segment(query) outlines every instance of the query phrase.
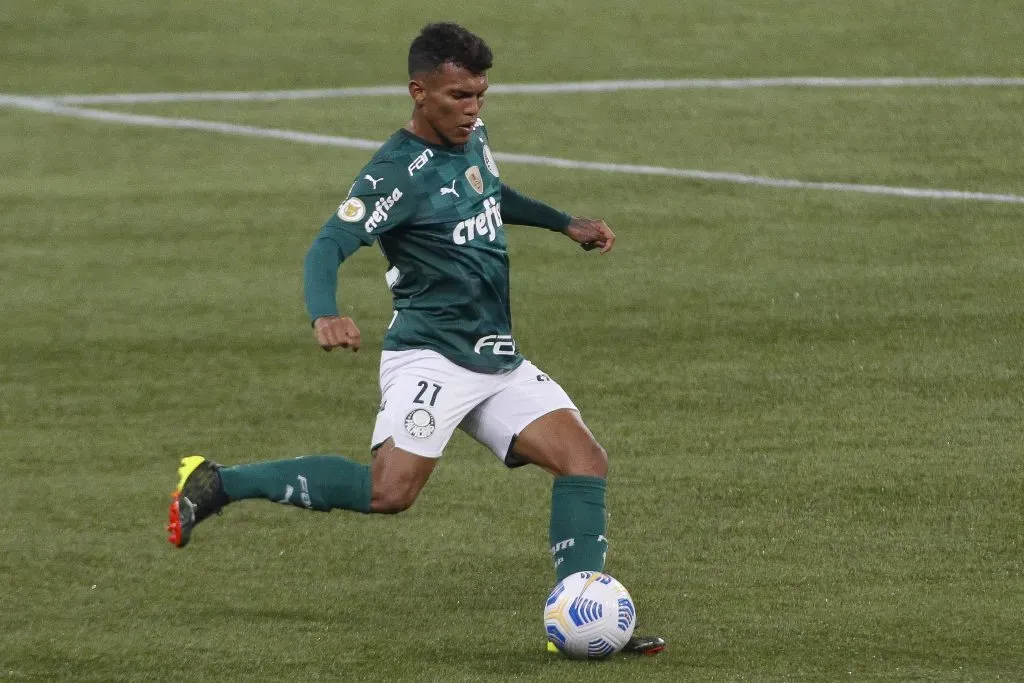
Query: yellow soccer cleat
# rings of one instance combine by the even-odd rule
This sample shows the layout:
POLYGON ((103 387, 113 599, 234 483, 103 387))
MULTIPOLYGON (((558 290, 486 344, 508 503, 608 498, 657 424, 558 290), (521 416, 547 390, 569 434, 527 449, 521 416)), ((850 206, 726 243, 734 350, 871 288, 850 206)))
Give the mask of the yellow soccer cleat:
POLYGON ((172 494, 172 501, 169 508, 168 539, 170 543, 180 548, 188 544, 193 528, 204 519, 221 510, 229 501, 224 491, 219 472, 221 466, 208 460, 204 456, 195 455, 183 458, 178 469, 179 478, 177 488, 172 494))

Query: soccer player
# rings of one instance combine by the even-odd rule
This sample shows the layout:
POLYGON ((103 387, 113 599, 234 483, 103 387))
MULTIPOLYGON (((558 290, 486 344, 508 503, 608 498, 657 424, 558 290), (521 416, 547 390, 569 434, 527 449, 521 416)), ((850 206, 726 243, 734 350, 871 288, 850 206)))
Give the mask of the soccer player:
MULTIPOLYGON (((455 429, 460 428, 489 449, 509 468, 533 463, 554 475, 549 534, 557 581, 580 570, 602 571, 607 548, 605 512, 606 454, 580 418, 579 411, 558 383, 522 356, 512 333, 505 224, 532 226, 559 232, 588 250, 611 251, 616 237, 604 221, 573 217, 523 195, 502 183, 480 114, 493 55, 482 39, 453 23, 427 25, 411 44, 408 61, 413 113, 410 121, 389 138, 359 173, 346 198, 322 228, 305 257, 304 293, 316 340, 324 350, 361 348, 360 332, 352 318, 340 316, 336 300, 338 266, 359 248, 377 243, 387 261, 386 281, 392 292, 394 311, 384 340, 380 368, 381 403, 371 441, 372 462, 368 466, 338 455, 320 455, 223 467, 197 455, 183 459, 170 512, 170 542, 184 548, 196 525, 231 502, 259 498, 313 510, 345 509, 366 513, 397 513, 409 508, 422 490, 455 429)), ((653 654, 665 648, 662 638, 633 636, 626 651, 653 654)))

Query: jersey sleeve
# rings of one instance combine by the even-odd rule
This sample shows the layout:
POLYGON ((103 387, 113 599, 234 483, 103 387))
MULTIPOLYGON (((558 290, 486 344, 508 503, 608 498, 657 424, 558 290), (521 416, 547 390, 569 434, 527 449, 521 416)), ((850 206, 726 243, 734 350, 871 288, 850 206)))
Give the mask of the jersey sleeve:
POLYGON ((408 223, 415 213, 415 198, 406 166, 391 160, 373 162, 363 169, 351 188, 345 201, 341 204, 330 222, 334 222, 338 229, 355 235, 366 245, 372 244, 377 236, 408 223))
POLYGON ((502 183, 501 188, 501 205, 502 219, 504 223, 545 228, 559 232, 564 231, 572 221, 572 216, 525 195, 502 183))
MULTIPOLYGON (((572 216, 525 195, 501 182, 501 211, 503 223, 526 226, 544 228, 558 232, 563 232, 571 222, 572 216)), ((487 130, 482 119, 478 118, 474 130, 480 134, 485 145, 485 161, 490 164, 494 163, 489 150, 490 139, 487 130)), ((496 166, 492 173, 497 175, 496 166)))
POLYGON ((304 274, 303 285, 306 308, 311 320, 324 316, 335 316, 339 314, 337 302, 337 274, 340 264, 364 245, 357 237, 348 231, 339 229, 337 216, 332 216, 323 226, 307 252, 304 262, 304 274))
POLYGON ((371 245, 379 235, 406 223, 414 213, 413 198, 404 166, 387 161, 370 164, 352 186, 346 199, 324 224, 307 253, 304 263, 304 293, 307 311, 312 320, 322 316, 338 315, 337 296, 337 271, 342 262, 361 247, 371 245))

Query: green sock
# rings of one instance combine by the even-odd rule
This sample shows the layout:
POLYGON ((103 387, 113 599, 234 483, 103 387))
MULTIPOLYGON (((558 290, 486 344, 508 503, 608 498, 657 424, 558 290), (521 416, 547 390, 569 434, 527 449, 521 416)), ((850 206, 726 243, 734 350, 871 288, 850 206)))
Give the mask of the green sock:
POLYGON ((599 477, 587 476, 562 476, 555 479, 552 490, 551 517, 549 535, 557 582, 574 573, 582 571, 603 571, 608 542, 604 534, 606 530, 605 509, 605 480, 599 477))
POLYGON ((225 492, 231 501, 259 498, 303 508, 324 511, 343 509, 370 513, 371 479, 369 466, 355 462, 339 455, 313 455, 289 459, 256 463, 222 468, 220 472, 225 492))

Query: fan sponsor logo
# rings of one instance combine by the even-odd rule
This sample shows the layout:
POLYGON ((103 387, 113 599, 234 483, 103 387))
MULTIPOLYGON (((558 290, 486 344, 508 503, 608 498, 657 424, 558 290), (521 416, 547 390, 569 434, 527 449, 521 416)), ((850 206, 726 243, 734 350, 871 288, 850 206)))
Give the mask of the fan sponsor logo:
POLYGON ((434 157, 434 151, 428 148, 423 151, 420 155, 416 157, 408 167, 409 176, 412 177, 416 171, 421 169, 426 166, 430 159, 434 157))
MULTIPOLYGON (((485 348, 490 348, 494 355, 515 355, 516 351, 515 342, 512 335, 497 335, 491 334, 478 339, 475 345, 474 350, 479 356, 485 348)), ((569 539, 570 546, 574 542, 574 539, 569 539)), ((552 553, 557 552, 552 549, 552 553)))

